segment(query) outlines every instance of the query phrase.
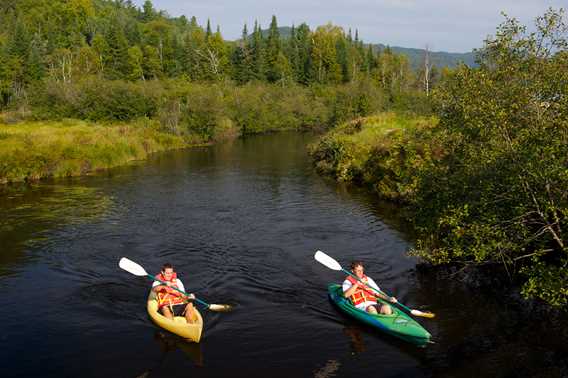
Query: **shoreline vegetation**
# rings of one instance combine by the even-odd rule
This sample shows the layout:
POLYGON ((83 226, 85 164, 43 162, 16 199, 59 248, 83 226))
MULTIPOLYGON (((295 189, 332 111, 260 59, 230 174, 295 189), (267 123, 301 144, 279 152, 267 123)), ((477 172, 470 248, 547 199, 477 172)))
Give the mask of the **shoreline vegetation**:
POLYGON ((186 143, 182 138, 159 131, 150 121, 144 120, 131 124, 104 125, 78 120, 66 119, 58 122, 24 122, 13 125, 0 125, 0 184, 39 180, 44 178, 77 176, 126 164, 131 161, 145 159, 150 153, 185 147, 186 143))
POLYGON ((479 67, 473 68, 462 66, 451 72, 433 91, 432 100, 435 118, 409 120, 395 114, 364 118, 344 123, 330 131, 311 147, 311 154, 318 171, 330 174, 339 180, 368 185, 381 197, 399 203, 418 234, 417 246, 410 253, 433 265, 451 266, 456 264, 466 270, 477 267, 501 266, 501 276, 512 288, 519 287, 523 297, 539 300, 565 310, 568 303, 568 75, 568 26, 563 20, 563 11, 550 10, 536 20, 536 32, 530 33, 514 19, 508 19, 497 29, 497 38, 488 40, 479 56, 479 67))
POLYGON ((413 70, 405 56, 364 43, 354 31, 330 24, 311 29, 307 24, 292 27, 288 36, 282 37, 274 15, 267 32, 256 22, 251 32, 246 24, 238 41, 224 41, 219 27, 200 26, 195 18, 171 17, 147 0, 140 9, 131 2, 103 0, 51 1, 21 0, 0 5, 0 110, 5 125, 0 126, 0 182, 82 173, 143 157, 152 152, 279 130, 313 130, 329 132, 310 148, 317 170, 341 180, 369 186, 381 197, 400 204, 419 236, 412 254, 433 265, 457 264, 464 267, 501 264, 510 282, 520 283, 522 295, 562 308, 568 306, 568 30, 563 11, 550 10, 536 20, 533 32, 507 16, 477 55, 478 66, 450 69, 433 67, 427 54, 421 69, 413 70))
POLYGON ((133 82, 117 80, 108 81, 93 75, 71 83, 50 82, 39 84, 29 105, 0 113, 0 184, 51 177, 74 176, 144 158, 150 153, 171 149, 208 144, 247 135, 285 130, 321 131, 346 120, 392 109, 407 108, 407 113, 430 110, 422 93, 401 93, 394 104, 383 91, 368 83, 361 82, 339 85, 313 85, 308 87, 290 84, 285 87, 268 83, 254 83, 238 86, 232 83, 195 83, 180 79, 168 79, 133 82), (408 109, 405 102, 414 102, 415 108, 408 109))

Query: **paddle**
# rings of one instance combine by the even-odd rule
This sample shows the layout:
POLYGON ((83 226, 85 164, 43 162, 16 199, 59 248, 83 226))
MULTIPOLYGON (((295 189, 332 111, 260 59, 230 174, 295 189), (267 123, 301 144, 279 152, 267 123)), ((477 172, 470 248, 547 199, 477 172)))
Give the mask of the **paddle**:
MULTIPOLYGON (((139 276, 144 276, 148 277, 165 285, 167 283, 158 279, 154 276, 147 273, 143 267, 125 257, 122 257, 119 262, 119 267, 124 270, 134 275, 139 276)), ((232 306, 227 304, 209 304, 206 302, 195 297, 194 300, 204 306, 208 309, 212 311, 221 312, 227 312, 232 310, 232 306)), ((173 289, 187 296, 190 295, 174 287, 170 288, 173 289)))
MULTIPOLYGON (((350 272, 342 268, 340 264, 334 259, 323 252, 318 250, 314 256, 315 260, 319 262, 332 270, 341 271, 355 278, 360 282, 364 284, 357 276, 350 272)), ((424 312, 419 310, 411 309, 399 302, 396 302, 399 306, 408 311, 413 315, 421 317, 431 318, 435 317, 435 314, 430 312, 424 312)), ((365 286, 380 294, 385 295, 386 294, 370 286, 366 285, 365 286)))

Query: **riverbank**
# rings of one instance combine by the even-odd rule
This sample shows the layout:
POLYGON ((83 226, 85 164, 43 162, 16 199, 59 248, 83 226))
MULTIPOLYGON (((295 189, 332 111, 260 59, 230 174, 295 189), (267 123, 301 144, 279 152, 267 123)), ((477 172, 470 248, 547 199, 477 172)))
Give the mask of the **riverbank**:
POLYGON ((0 123, 0 184, 25 181, 32 181, 50 177, 65 177, 83 175, 95 171, 122 165, 134 160, 143 160, 151 153, 186 147, 192 144, 180 136, 161 131, 158 123, 143 119, 127 123, 104 124, 70 119, 60 121, 24 122, 9 125, 0 123))
POLYGON ((415 172, 418 167, 442 155, 442 151, 434 145, 432 139, 426 137, 431 129, 438 123, 436 117, 413 116, 391 112, 385 112, 366 117, 361 117, 342 124, 325 135, 310 147, 310 153, 319 172, 335 177, 339 181, 352 182, 369 186, 382 198, 397 202, 409 202, 416 186, 416 177, 415 172))

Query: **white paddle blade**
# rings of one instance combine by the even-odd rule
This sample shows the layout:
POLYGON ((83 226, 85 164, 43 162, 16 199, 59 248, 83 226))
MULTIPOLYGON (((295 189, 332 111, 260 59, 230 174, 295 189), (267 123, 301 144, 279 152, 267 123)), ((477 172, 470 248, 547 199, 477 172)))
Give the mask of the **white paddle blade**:
POLYGON ((146 276, 148 275, 144 268, 138 264, 132 261, 125 257, 124 257, 120 259, 119 263, 119 267, 124 270, 134 275, 139 276, 146 276))
POLYGON ((342 268, 340 264, 334 259, 323 252, 318 250, 315 254, 314 256, 315 260, 319 262, 329 268, 333 270, 339 271, 343 269, 342 268))

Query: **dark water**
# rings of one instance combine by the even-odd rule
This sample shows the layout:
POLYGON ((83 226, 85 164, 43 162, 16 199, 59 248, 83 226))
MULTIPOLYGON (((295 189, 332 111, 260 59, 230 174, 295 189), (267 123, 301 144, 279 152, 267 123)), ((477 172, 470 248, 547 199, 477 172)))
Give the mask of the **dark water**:
POLYGON ((215 377, 219 376, 330 377, 468 377, 563 376, 567 352, 564 319, 551 328, 550 321, 526 323, 492 297, 415 271, 416 261, 405 256, 413 240, 396 219, 396 210, 380 204, 364 191, 348 189, 319 177, 312 169, 304 147, 312 137, 293 133, 251 138, 222 145, 161 154, 143 163, 87 178, 48 182, 30 187, 6 187, 0 194, 0 293, 4 301, 0 309, 0 376, 83 377, 215 377), (367 262, 367 273, 405 304, 437 312, 437 318, 419 320, 433 335, 435 343, 422 349, 381 334, 342 316, 326 299, 326 285, 343 277, 315 262, 312 255, 319 248, 346 264, 355 257, 367 262), (201 344, 189 344, 156 328, 146 316, 145 301, 150 282, 118 269, 117 262, 124 255, 144 266, 151 273, 156 273, 163 262, 172 262, 188 289, 209 302, 236 304, 235 311, 225 314, 203 311, 205 325, 201 344))

